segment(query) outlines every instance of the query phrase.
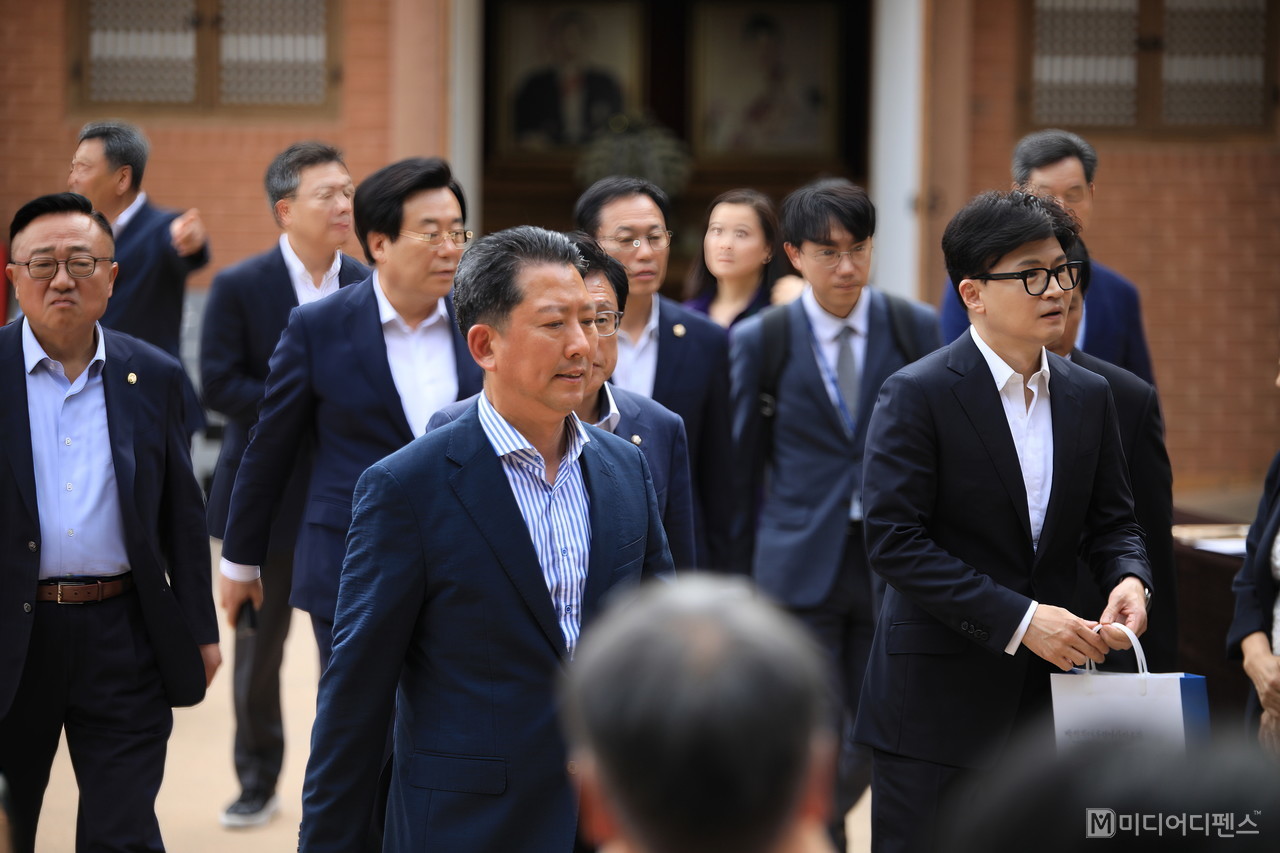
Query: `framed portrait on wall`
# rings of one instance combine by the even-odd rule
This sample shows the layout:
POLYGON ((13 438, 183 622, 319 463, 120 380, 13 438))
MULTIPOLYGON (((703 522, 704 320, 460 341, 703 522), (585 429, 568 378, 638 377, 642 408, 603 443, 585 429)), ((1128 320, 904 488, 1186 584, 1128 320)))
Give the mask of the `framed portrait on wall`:
POLYGON ((495 139, 497 150, 505 155, 573 152, 618 115, 635 111, 643 101, 643 28, 640 2, 546 2, 542 0, 508 0, 498 6, 498 56, 489 66, 496 79, 495 139))
POLYGON ((692 39, 692 133, 695 152, 702 158, 755 156, 773 158, 833 155, 837 150, 840 102, 836 88, 838 73, 837 43, 839 22, 834 2, 768 3, 727 3, 706 1, 695 4, 692 39))

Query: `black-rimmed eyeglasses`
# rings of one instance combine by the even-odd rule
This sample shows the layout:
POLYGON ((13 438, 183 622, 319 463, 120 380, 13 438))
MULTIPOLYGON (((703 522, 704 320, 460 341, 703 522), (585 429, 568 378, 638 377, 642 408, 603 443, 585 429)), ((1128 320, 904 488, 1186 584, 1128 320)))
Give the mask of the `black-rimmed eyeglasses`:
POLYGON ((69 276, 76 278, 87 278, 93 275, 98 262, 114 262, 114 257, 99 258, 88 255, 74 255, 64 260, 60 260, 50 257, 35 257, 26 262, 10 261, 14 265, 25 266, 31 278, 37 280, 51 280, 56 276, 59 265, 64 265, 69 276))
POLYGON ((988 281, 995 280, 1021 280, 1028 295, 1039 296, 1046 292, 1051 278, 1057 281, 1063 291, 1074 289, 1079 282, 1085 261, 1069 261, 1054 268, 1030 268, 1014 272, 1000 273, 989 273, 972 277, 976 280, 988 281))

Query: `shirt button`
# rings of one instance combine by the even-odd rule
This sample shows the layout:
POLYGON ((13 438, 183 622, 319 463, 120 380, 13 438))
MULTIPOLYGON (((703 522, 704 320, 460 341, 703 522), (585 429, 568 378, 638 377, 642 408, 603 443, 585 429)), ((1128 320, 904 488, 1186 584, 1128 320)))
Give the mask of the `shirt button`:
POLYGON ((67 529, 67 534, 70 538, 70 536, 74 536, 74 529, 67 529))
POLYGON ((562 548, 561 551, 561 555, 563 556, 567 556, 567 548, 562 548))
POLYGON ((66 485, 66 490, 70 492, 71 491, 73 490, 73 485, 69 481, 66 485))
POLYGON ((33 552, 37 551, 37 543, 34 541, 29 541, 27 544, 29 551, 33 552))
POLYGON ((66 446, 70 446, 72 444, 72 440, 70 437, 66 437, 64 441, 64 442, 66 446))
POLYGON ((32 611, 32 605, 28 602, 24 602, 23 607, 24 612, 29 613, 32 611))

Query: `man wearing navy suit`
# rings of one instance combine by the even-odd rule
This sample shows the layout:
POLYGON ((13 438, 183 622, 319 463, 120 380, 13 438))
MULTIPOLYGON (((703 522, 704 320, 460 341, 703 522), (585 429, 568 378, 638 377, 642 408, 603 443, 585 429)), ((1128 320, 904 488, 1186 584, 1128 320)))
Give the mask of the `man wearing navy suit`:
POLYGON ((1152 579, 1133 507, 1113 402, 1105 379, 1044 350, 1064 334, 1066 291, 1075 285, 1077 269, 1064 255, 1076 238, 1076 224, 1057 202, 1020 191, 980 194, 954 217, 942 237, 947 267, 972 320, 971 329, 952 344, 897 372, 883 383, 869 427, 863 471, 864 521, 871 567, 888 582, 855 724, 855 738, 873 748, 873 851, 936 850, 936 815, 968 771, 997 763, 1013 731, 1025 727, 1042 747, 1052 750, 1052 732, 1046 725, 1050 671, 1103 660, 1107 649, 1129 646, 1116 621, 1142 633, 1152 579), (1081 551, 1108 603, 1096 621, 1070 612, 1081 551))
MULTIPOLYGON (((584 281, 597 306, 597 347, 582 403, 574 410, 580 421, 624 438, 641 448, 648 464, 673 563, 679 571, 696 569, 692 497, 685 430, 681 418, 647 397, 611 386, 607 381, 615 369, 617 358, 616 334, 625 311, 628 289, 626 270, 591 238, 580 231, 568 234, 588 266, 584 281)), ((428 431, 458 418, 476 401, 472 399, 451 404, 432 416, 428 431)))
MULTIPOLYGON (((1172 528, 1172 470, 1165 444, 1163 418, 1156 388, 1130 372, 1078 349, 1074 345, 1086 295, 1091 285, 1091 266, 1084 242, 1079 240, 1067 257, 1084 262, 1077 287, 1066 295, 1069 303, 1063 336, 1048 349, 1107 380, 1115 403, 1117 421, 1133 494, 1135 518, 1143 532, 1144 544, 1156 589, 1160 589, 1160 606, 1148 612, 1148 626, 1141 643, 1152 672, 1166 672, 1178 669, 1176 570, 1174 564, 1172 528)), ((1087 564, 1080 563, 1073 613, 1101 612, 1106 601, 1089 577, 1087 564)), ((1130 652, 1109 656, 1106 667, 1125 672, 1136 672, 1136 662, 1130 652)))
POLYGON ((0 390, 7 404, 0 411, 0 530, 6 569, 0 576, 0 773, 9 783, 14 850, 26 853, 34 848, 38 816, 63 728, 80 787, 77 849, 163 851, 154 805, 163 775, 173 707, 199 703, 220 662, 202 500, 183 433, 181 368, 157 348, 100 326, 116 275, 110 226, 83 196, 65 193, 40 197, 20 208, 9 228, 13 259, 5 268, 25 316, 0 330, 0 390))
POLYGON ((572 411, 582 402, 596 342, 597 309, 581 278, 586 264, 565 236, 524 225, 483 238, 461 259, 455 289, 458 324, 485 375, 484 392, 463 415, 369 468, 359 481, 340 589, 333 658, 322 679, 304 791, 300 851, 354 850, 375 787, 385 720, 395 710, 394 767, 386 819, 386 850, 565 852, 575 850, 577 808, 556 713, 555 686, 580 634, 612 593, 673 569, 643 452, 622 438, 583 426, 572 411))
MULTIPOLYGON (((87 197, 112 225, 116 243, 116 259, 121 271, 102 323, 108 328, 127 333, 157 346, 180 360, 180 337, 187 276, 209 263, 207 232, 195 207, 181 214, 152 206, 141 186, 149 154, 149 144, 139 127, 118 120, 88 123, 82 129, 67 181, 69 189, 87 197)), ((195 390, 188 380, 186 391, 189 410, 186 417, 189 434, 203 428, 205 421, 195 390)))
MULTIPOLYGON (((864 190, 844 180, 826 180, 797 189, 782 204, 784 251, 809 285, 799 299, 775 310, 786 313, 786 356, 774 393, 772 425, 766 429, 761 407, 762 372, 767 361, 764 317, 757 316, 740 323, 732 337, 733 403, 735 444, 741 464, 733 491, 741 504, 734 537, 742 550, 737 562, 749 566, 760 589, 805 622, 828 654, 845 714, 854 719, 879 601, 867 563, 862 526, 861 473, 866 431, 874 399, 884 378, 919 356, 940 346, 936 315, 925 306, 901 302, 899 310, 908 311, 911 340, 899 342, 887 295, 869 285, 876 211, 864 190), (844 387, 841 369, 852 368, 852 383, 844 387)), ((862 751, 847 750, 842 761, 831 830, 837 847, 844 849, 844 816, 870 781, 870 757, 862 751)))
POLYGON ((410 158, 380 169, 363 181, 354 197, 356 232, 375 273, 317 302, 295 309, 271 359, 261 410, 235 480, 227 520, 221 560, 221 601, 227 613, 238 613, 246 600, 262 605, 261 566, 269 551, 271 527, 286 490, 300 445, 309 442, 311 451, 309 482, 294 556, 291 604, 310 613, 323 668, 329 659, 338 586, 356 481, 365 468, 424 433, 429 417, 444 404, 479 391, 481 374, 452 323, 448 298, 459 257, 471 234, 464 230, 465 200, 446 163, 438 158, 410 158))
MULTIPOLYGON (((283 232, 274 248, 220 272, 214 279, 204 313, 201 346, 201 374, 206 404, 228 418, 206 510, 211 536, 224 538, 232 487, 261 404, 271 356, 294 307, 312 303, 368 276, 368 269, 340 251, 351 234, 354 185, 338 150, 327 144, 311 141, 293 144, 274 159, 266 172, 265 188, 274 219, 283 232)), ((289 604, 294 549, 306 491, 306 463, 291 473, 270 532, 263 570, 264 597, 255 620, 246 608, 226 614, 236 634, 233 693, 236 722, 234 754, 241 794, 221 815, 222 825, 237 827, 264 824, 278 809, 275 791, 285 746, 280 704, 279 670, 292 612, 289 604)))
POLYGON ((628 308, 619 332, 619 358, 612 385, 649 397, 682 417, 688 438, 695 511, 698 562, 701 567, 724 571, 730 568, 730 528, 733 508, 729 479, 733 462, 728 394, 728 341, 726 331, 710 320, 659 294, 667 270, 671 233, 667 228, 669 201, 662 189, 641 178, 615 176, 599 180, 584 192, 575 205, 574 217, 578 228, 592 236, 627 269, 629 284, 628 308))
MULTIPOLYGON (((1075 344, 1085 352, 1129 371, 1148 383, 1155 384, 1154 374, 1143 326, 1139 295, 1136 287, 1117 272, 1093 260, 1092 266, 1092 286, 1075 344)), ((1012 171, 1015 185, 1053 197, 1073 214, 1083 234, 1091 220, 1094 195, 1094 176, 1098 163, 1097 152, 1086 140, 1065 130, 1050 129, 1029 134, 1019 142, 1013 154, 1012 171)), ((968 326, 970 318, 949 281, 942 295, 941 320, 944 341, 954 341, 968 326)))

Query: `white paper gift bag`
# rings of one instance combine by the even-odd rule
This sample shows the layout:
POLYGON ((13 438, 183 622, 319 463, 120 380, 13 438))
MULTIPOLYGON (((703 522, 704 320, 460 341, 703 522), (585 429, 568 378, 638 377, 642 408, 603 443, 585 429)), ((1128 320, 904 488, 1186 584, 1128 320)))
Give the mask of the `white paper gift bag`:
POLYGON ((1060 752, 1084 745, 1149 748, 1182 751, 1189 745, 1208 740, 1209 716, 1205 677, 1183 673, 1150 673, 1139 639, 1125 626, 1117 625, 1130 636, 1138 663, 1138 673, 1098 672, 1090 660, 1084 669, 1077 668, 1067 673, 1051 673, 1052 704, 1057 745, 1060 752))

